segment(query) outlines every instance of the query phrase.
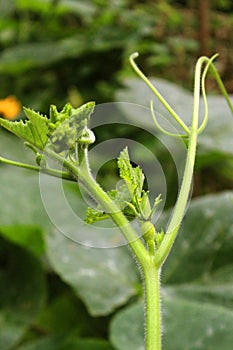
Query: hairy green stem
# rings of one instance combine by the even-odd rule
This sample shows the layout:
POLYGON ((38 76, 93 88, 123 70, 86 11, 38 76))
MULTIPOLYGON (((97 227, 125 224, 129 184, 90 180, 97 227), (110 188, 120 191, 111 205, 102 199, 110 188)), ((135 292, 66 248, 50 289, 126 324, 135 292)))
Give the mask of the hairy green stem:
POLYGON ((145 312, 146 312, 145 318, 146 336, 145 334, 146 340, 146 350, 161 350, 161 321, 160 288, 160 270, 155 266, 152 261, 150 265, 143 269, 144 277, 144 288, 146 308, 145 312))
POLYGON ((197 138, 197 130, 192 130, 190 137, 188 150, 186 163, 184 172, 183 179, 179 194, 172 216, 165 235, 163 240, 156 254, 155 259, 155 263, 159 268, 163 264, 165 260, 168 255, 177 235, 179 229, 186 209, 190 192, 192 181, 195 159, 196 152, 197 138))

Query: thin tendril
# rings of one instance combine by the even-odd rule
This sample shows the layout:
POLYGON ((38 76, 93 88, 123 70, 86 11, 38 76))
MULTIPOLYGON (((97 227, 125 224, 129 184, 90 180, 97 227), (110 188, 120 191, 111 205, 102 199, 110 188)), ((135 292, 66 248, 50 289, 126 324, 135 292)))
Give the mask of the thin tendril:
MULTIPOLYGON (((187 137, 187 135, 185 134, 179 134, 173 133, 166 131, 163 127, 162 128, 159 124, 156 118, 154 111, 153 105, 153 101, 151 100, 150 104, 150 108, 153 121, 154 121, 155 125, 159 130, 159 131, 168 136, 179 138, 187 137)), ((189 132, 190 134, 190 131, 189 132)))
POLYGON ((219 54, 215 54, 211 59, 205 58, 208 61, 204 70, 202 77, 201 86, 203 98, 205 109, 205 115, 202 123, 198 129, 198 134, 199 134, 203 131, 206 126, 208 119, 208 106, 206 94, 205 85, 205 80, 209 69, 211 69, 217 82, 220 89, 225 98, 228 105, 232 113, 233 113, 233 105, 232 105, 227 92, 224 86, 221 78, 212 62, 218 55, 219 54))
POLYGON ((212 63, 210 67, 215 77, 215 78, 220 90, 224 96, 227 103, 233 115, 233 104, 232 104, 228 94, 225 88, 221 78, 214 65, 212 63))
POLYGON ((202 122, 199 128, 198 129, 198 134, 200 134, 205 128, 207 124, 208 120, 208 105, 206 93, 205 84, 206 76, 208 72, 209 69, 212 65, 213 60, 219 55, 217 54, 216 54, 209 59, 206 56, 206 60, 208 60, 208 61, 205 67, 204 71, 202 75, 201 84, 201 88, 203 99, 205 110, 205 114, 202 122))
POLYGON ((136 64, 134 60, 134 59, 138 57, 138 53, 136 52, 130 55, 130 62, 133 68, 138 75, 148 86, 171 115, 185 132, 187 134, 191 133, 187 125, 184 123, 173 109, 162 96, 149 80, 142 72, 136 64))

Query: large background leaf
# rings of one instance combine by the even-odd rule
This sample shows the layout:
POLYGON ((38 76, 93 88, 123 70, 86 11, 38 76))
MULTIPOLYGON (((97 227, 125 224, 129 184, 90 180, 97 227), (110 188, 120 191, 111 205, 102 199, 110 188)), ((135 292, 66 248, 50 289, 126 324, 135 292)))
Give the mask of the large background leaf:
MULTIPOLYGON (((172 251, 166 263, 164 270, 164 275, 163 280, 167 283, 186 283, 194 280, 203 283, 207 282, 212 279, 211 275, 218 270, 233 264, 232 254, 233 248, 233 192, 225 192, 218 194, 205 196, 199 199, 193 200, 185 217, 179 234, 172 251)), ((229 276, 231 282, 233 277, 229 276)))
POLYGON ((13 160, 25 162, 33 162, 34 157, 35 158, 33 153, 28 151, 28 148, 24 146, 24 144, 22 140, 21 140, 17 137, 1 127, 0 130, 0 156, 13 160))
POLYGON ((58 42, 34 43, 22 45, 7 49, 0 57, 0 73, 5 72, 3 73, 18 74, 24 72, 35 67, 43 67, 61 60, 65 58, 70 57, 78 56, 83 50, 82 44, 79 38, 69 38, 58 42))
POLYGON ((109 249, 99 249, 82 246, 70 240, 60 233, 56 232, 51 236, 47 236, 47 251, 50 262, 54 269, 61 277, 65 281, 74 288, 75 291, 84 302, 92 315, 106 315, 112 312, 117 307, 125 303, 133 296, 137 294, 138 276, 134 263, 126 247, 122 247, 109 249))
POLYGON ((26 225, 44 227, 49 225, 49 220, 43 207, 40 196, 39 187, 38 174, 27 171, 28 170, 17 169, 10 166, 0 166, 0 185, 1 191, 0 204, 1 208, 0 215, 0 226, 26 225))

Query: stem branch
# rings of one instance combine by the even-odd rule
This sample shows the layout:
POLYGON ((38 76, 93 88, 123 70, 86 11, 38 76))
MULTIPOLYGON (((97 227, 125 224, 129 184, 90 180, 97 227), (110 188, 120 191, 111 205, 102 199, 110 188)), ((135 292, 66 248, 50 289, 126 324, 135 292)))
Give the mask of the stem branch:
POLYGON ((53 169, 49 167, 42 168, 42 167, 32 165, 23 163, 22 162, 18 162, 1 157, 0 158, 0 162, 18 167, 34 171, 38 172, 42 172, 49 175, 56 177, 62 178, 71 181, 77 181, 67 172, 62 172, 56 169, 53 169))

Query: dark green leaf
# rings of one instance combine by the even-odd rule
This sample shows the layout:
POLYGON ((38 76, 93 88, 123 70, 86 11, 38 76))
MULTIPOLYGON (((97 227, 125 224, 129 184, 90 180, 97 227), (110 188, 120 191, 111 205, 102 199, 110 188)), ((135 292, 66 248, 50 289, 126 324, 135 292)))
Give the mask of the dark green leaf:
POLYGON ((43 238, 42 231, 38 226, 25 226, 21 225, 19 226, 15 225, 17 226, 8 226, 0 227, 0 235, 4 237, 6 239, 30 251, 37 256, 41 256, 44 252, 44 242, 43 238))
POLYGON ((88 314, 82 302, 75 297, 72 293, 68 293, 66 292, 53 297, 50 303, 44 309, 35 322, 35 326, 46 334, 55 334, 59 335, 66 334, 70 334, 71 332, 75 332, 75 334, 80 336, 88 334, 88 335, 92 335, 92 319, 88 314))
POLYGON ((25 250, 9 243, 1 239, 0 250, 0 327, 0 346, 1 350, 6 350, 10 348, 21 339, 25 332, 38 314, 40 312, 45 300, 45 280, 43 271, 39 262, 35 257, 25 250))
POLYGON ((67 337, 62 336, 58 337, 47 337, 41 340, 31 342, 25 345, 20 346, 17 350, 114 350, 110 344, 106 341, 98 339, 79 339, 75 337, 67 337))

